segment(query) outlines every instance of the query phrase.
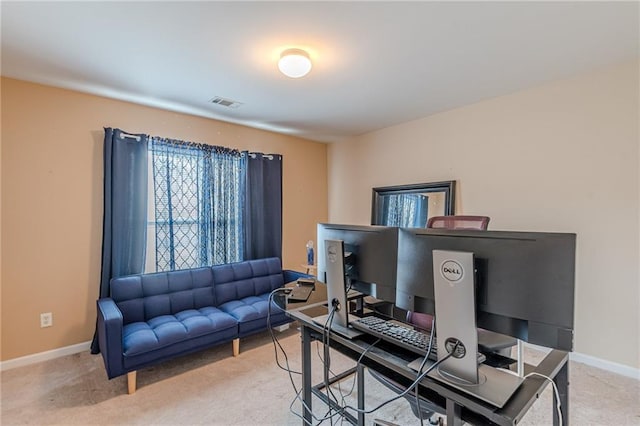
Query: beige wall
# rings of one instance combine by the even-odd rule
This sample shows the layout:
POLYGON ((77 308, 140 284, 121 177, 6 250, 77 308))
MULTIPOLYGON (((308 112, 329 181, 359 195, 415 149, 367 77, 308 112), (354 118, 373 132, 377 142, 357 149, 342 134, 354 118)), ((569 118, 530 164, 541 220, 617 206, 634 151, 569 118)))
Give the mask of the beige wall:
POLYGON ((348 143, 330 145, 329 151, 329 220, 333 222, 365 224, 370 222, 371 187, 448 180, 458 180, 457 214, 483 214, 491 217, 490 229, 577 232, 577 260, 575 334, 575 351, 636 368, 640 367, 639 340, 639 146, 638 63, 621 65, 453 110, 361 136, 348 143))
POLYGON ((103 127, 117 127, 130 132, 137 132, 267 153, 283 154, 283 209, 283 265, 297 270, 306 261, 305 244, 310 239, 315 239, 316 223, 327 219, 326 145, 279 134, 70 91, 3 78, 1 82, 2 123, 1 192, 2 214, 2 269, 1 273, 2 347, 1 359, 5 360, 88 341, 92 338, 95 321, 95 303, 98 293, 102 228, 102 151, 103 127), (53 312, 54 327, 41 329, 39 325, 40 312, 53 312))

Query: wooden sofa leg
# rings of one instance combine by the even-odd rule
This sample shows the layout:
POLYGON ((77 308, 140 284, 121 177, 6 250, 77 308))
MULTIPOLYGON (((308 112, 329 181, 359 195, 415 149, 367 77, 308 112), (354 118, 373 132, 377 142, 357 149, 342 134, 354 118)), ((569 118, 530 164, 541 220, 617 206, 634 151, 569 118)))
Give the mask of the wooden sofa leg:
POLYGON ((136 390, 136 371, 132 371, 128 373, 127 372, 128 390, 128 394, 134 394, 136 390))
POLYGON ((235 338, 232 343, 233 349, 233 356, 236 357, 239 355, 239 338, 235 338))

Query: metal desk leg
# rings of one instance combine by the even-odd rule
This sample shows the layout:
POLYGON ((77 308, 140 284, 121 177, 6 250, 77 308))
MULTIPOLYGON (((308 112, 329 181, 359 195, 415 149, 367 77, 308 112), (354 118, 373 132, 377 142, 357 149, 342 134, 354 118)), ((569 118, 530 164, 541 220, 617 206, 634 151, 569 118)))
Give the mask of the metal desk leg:
POLYGON ((447 420, 446 424, 449 426, 462 426, 463 424, 461 417, 461 406, 457 404, 453 400, 447 399, 446 402, 446 408, 447 420))
MULTIPOLYGON (((567 361, 554 378, 560 398, 560 402, 562 415, 562 425, 569 425, 569 385, 568 376, 569 362, 567 361)), ((553 413, 553 425, 557 426, 560 424, 556 407, 558 401, 554 392, 553 401, 553 405, 552 409, 553 413)))
POLYGON ((517 357, 516 355, 517 363, 517 372, 519 377, 524 377, 524 344, 522 340, 518 339, 517 342, 517 357))
POLYGON ((359 363, 357 366, 357 372, 356 370, 357 380, 358 404, 358 409, 363 411, 358 411, 358 425, 364 426, 365 422, 365 416, 364 411, 365 405, 365 401, 364 394, 365 396, 364 383, 364 377, 365 369, 363 365, 359 363))
POLYGON ((302 384, 303 390, 302 394, 304 403, 303 406, 303 426, 312 425, 312 389, 311 366, 311 334, 309 328, 303 325, 301 327, 301 342, 302 364, 302 384))

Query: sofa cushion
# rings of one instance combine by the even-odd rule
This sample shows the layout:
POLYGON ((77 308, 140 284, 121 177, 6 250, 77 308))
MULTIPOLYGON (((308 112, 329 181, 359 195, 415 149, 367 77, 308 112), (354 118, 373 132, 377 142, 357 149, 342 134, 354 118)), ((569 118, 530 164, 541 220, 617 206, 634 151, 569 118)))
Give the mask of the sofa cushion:
POLYGON ((215 293, 213 289, 213 274, 211 268, 206 267, 195 269, 135 275, 111 279, 111 296, 122 312, 124 324, 147 321, 158 316, 171 315, 190 309, 199 309, 204 307, 216 305, 215 293))
POLYGON ((283 322, 284 311, 280 308, 272 300, 270 312, 269 311, 269 293, 265 293, 261 295, 248 297, 238 300, 233 300, 218 306, 221 310, 231 315, 238 321, 239 331, 240 335, 245 335, 255 330, 267 328, 267 316, 269 313, 271 324, 275 325, 283 322))
POLYGON ((267 302, 261 298, 253 296, 237 300, 233 300, 218 306, 221 310, 231 315, 239 322, 245 322, 260 318, 266 318, 267 314, 267 302))
POLYGON ((134 322, 124 326, 123 333, 123 348, 125 356, 131 356, 165 347, 177 342, 193 338, 211 333, 215 333, 232 328, 237 328, 237 322, 234 317, 214 307, 206 307, 198 309, 192 309, 179 312, 174 315, 160 315, 145 321, 134 322))
POLYGON ((284 279, 279 258, 262 259, 252 260, 236 263, 219 265, 212 267, 216 299, 218 304, 222 305, 228 302, 268 293, 284 285, 284 279))

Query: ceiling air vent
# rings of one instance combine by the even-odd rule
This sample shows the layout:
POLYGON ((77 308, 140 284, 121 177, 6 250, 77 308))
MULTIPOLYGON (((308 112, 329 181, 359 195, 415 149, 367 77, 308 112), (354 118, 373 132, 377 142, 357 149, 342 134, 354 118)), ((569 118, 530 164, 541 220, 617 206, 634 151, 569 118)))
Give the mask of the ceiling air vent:
POLYGON ((237 101, 232 100, 227 98, 217 96, 213 98, 208 102, 218 105, 223 106, 228 108, 235 109, 242 105, 242 103, 237 101))

